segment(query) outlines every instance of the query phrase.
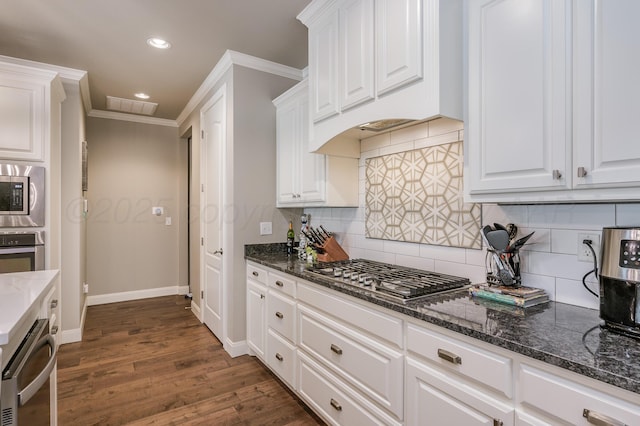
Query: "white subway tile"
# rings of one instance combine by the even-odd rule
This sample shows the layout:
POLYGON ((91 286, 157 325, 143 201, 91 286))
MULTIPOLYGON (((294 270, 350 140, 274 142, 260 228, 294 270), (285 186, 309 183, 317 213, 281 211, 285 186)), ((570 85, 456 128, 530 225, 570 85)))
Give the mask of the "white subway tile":
POLYGON ((355 219, 358 217, 358 208, 331 208, 331 217, 335 219, 347 220, 347 221, 355 219))
POLYGON ((380 155, 387 155, 394 154, 402 152, 410 151, 414 149, 414 141, 409 141, 411 142, 407 142, 400 144, 392 145, 385 147, 379 148, 380 155))
POLYGON ((429 136, 434 136, 453 131, 462 130, 464 127, 464 122, 448 118, 440 118, 428 122, 429 128, 429 136))
POLYGON ((551 252, 551 232, 549 229, 537 228, 519 228, 516 238, 521 238, 531 233, 531 232, 535 232, 526 243, 523 247, 523 251, 525 250, 547 252, 551 252))
POLYGON ((359 164, 365 166, 366 166, 366 160, 372 158, 373 158, 381 156, 379 147, 378 149, 370 150, 361 152, 361 156, 359 160, 359 164))
POLYGON ((553 253, 562 254, 577 255, 577 238, 578 230, 558 229, 551 229, 551 250, 553 253))
POLYGON ((574 205, 536 205, 528 206, 529 213, 528 215, 530 227, 570 229, 596 229, 615 224, 615 205, 611 204, 600 204, 596 205, 588 204, 576 204, 574 205))
POLYGON ((355 243, 358 248, 362 248, 368 250, 373 250, 381 252, 385 251, 384 250, 384 240, 378 239, 367 238, 363 235, 360 235, 355 243))
POLYGON ((523 259, 524 272, 540 275, 553 276, 560 278, 573 279, 575 280, 582 279, 582 276, 590 270, 592 266, 590 263, 577 261, 577 256, 573 255, 555 254, 549 253, 535 252, 531 251, 526 253, 523 259))
POLYGON ((351 259, 357 259, 361 258, 366 259, 366 250, 364 249, 353 247, 349 247, 347 252, 349 255, 351 259))
POLYGON ((487 253, 486 250, 465 249, 465 263, 467 264, 479 266, 485 266, 485 261, 487 253))
POLYGON ((464 264, 466 255, 465 253, 465 249, 461 248, 453 247, 430 245, 426 244, 420 244, 420 256, 437 260, 442 260, 450 262, 454 262, 464 264))
POLYGON ((397 254, 396 259, 397 264, 403 266, 410 267, 427 271, 434 271, 435 260, 431 259, 427 259, 421 257, 409 256, 397 254))
POLYGON ((383 134, 377 135, 367 138, 361 140, 361 152, 365 152, 369 151, 390 145, 390 133, 385 133, 383 134))
POLYGON ((347 228, 347 232, 354 234, 359 235, 364 237, 365 233, 365 224, 364 220, 356 220, 358 221, 353 221, 348 224, 347 228))
POLYGON ((483 225, 489 225, 493 226, 493 223, 499 223, 505 225, 509 223, 513 223, 519 227, 527 226, 528 219, 527 216, 528 213, 527 206, 516 205, 512 205, 482 204, 482 221, 483 225))
POLYGON ((460 139, 457 131, 456 131, 421 139, 415 141, 414 146, 415 149, 419 149, 450 143, 458 142, 460 139))
POLYGON ((387 253, 380 251, 364 249, 364 258, 367 259, 385 263, 396 264, 396 255, 392 253, 387 253))
MULTIPOLYGON (((557 302, 580 306, 592 309, 599 309, 599 300, 585 289, 581 281, 582 280, 573 280, 558 278, 556 281, 556 300, 557 302)), ((595 292, 598 293, 598 286, 595 284, 588 283, 589 287, 595 292)))
POLYGON ((486 282, 486 272, 484 267, 472 265, 468 265, 440 260, 435 260, 434 271, 440 273, 467 278, 474 284, 482 283, 486 282))
POLYGON ((398 241, 393 241, 383 240, 383 249, 385 252, 389 252, 409 256, 413 256, 420 257, 420 248, 419 244, 415 243, 402 242, 398 241))
POLYGON ((401 144, 406 142, 413 141, 424 138, 428 136, 428 123, 422 123, 420 124, 404 128, 390 132, 390 144, 401 144))
POLYGON ((640 204, 617 204, 616 207, 616 218, 615 225, 618 226, 632 226, 630 227, 640 226, 640 204))

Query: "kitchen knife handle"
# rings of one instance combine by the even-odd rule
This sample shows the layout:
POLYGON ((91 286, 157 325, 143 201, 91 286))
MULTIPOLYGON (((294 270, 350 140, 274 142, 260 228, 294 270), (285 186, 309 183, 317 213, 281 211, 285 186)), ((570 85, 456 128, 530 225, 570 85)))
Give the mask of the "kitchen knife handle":
POLYGON ((583 409, 583 417, 586 418, 587 422, 594 425, 599 426, 626 426, 625 423, 619 421, 608 416, 592 411, 588 409, 583 409))
POLYGON ((458 365, 462 364, 462 360, 461 357, 451 352, 444 349, 439 348, 437 351, 438 357, 454 364, 458 364, 458 365))
POLYGON ((331 344, 330 348, 332 352, 333 352, 339 355, 342 355, 343 351, 341 348, 334 344, 331 344))

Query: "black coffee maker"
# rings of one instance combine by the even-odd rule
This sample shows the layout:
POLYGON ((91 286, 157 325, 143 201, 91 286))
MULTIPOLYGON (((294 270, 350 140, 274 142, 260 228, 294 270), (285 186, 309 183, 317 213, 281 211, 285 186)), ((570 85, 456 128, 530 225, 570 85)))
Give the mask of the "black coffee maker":
POLYGON ((640 339, 640 227, 603 227, 601 253, 601 268, 599 280, 600 292, 600 316, 605 322, 605 326, 613 330, 640 339))

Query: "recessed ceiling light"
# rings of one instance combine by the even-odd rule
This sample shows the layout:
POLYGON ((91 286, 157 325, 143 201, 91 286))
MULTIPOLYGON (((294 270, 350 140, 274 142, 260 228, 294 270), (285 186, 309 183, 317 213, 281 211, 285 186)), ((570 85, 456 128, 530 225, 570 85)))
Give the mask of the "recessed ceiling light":
POLYGON ((171 47, 171 44, 167 41, 160 38, 157 38, 153 37, 148 39, 147 40, 147 44, 150 46, 160 49, 167 49, 171 47))
POLYGON ((149 99, 150 97, 150 96, 144 93, 138 93, 134 94, 134 96, 140 99, 149 99))

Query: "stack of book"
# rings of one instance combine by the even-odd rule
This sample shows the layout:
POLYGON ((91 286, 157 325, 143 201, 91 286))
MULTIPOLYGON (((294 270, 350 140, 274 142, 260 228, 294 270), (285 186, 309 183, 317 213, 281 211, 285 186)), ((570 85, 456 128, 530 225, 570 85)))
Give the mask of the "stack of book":
POLYGON ((481 285, 474 285, 469 288, 469 294, 473 297, 477 297, 514 306, 522 307, 524 308, 541 304, 549 301, 548 295, 543 289, 528 287, 495 286, 481 285))

